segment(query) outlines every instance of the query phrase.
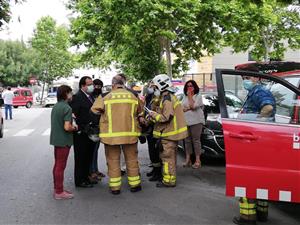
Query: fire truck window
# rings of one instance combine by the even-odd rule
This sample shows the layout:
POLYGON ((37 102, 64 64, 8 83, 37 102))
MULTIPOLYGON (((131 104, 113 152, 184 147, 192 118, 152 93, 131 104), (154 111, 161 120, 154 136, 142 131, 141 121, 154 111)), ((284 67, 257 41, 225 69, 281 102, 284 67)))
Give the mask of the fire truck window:
MULTIPOLYGON (((242 120, 257 121, 286 124, 299 124, 299 111, 300 104, 294 92, 280 84, 267 79, 259 80, 260 81, 254 80, 254 84, 248 81, 253 81, 253 79, 249 77, 242 77, 227 75, 223 77, 224 88, 226 95, 226 105, 229 118, 242 120), (228 95, 232 95, 236 98, 243 100, 243 105, 239 107, 239 104, 234 104, 233 98, 228 98, 228 95), (275 107, 269 107, 275 104, 275 107)), ((299 77, 297 78, 292 78, 288 81, 295 85, 299 84, 299 77)))

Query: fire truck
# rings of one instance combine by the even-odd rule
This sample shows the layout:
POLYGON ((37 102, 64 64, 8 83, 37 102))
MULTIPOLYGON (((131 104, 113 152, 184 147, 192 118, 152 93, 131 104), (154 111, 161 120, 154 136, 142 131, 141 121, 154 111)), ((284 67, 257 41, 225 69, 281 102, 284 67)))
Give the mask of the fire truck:
POLYGON ((229 196, 279 201, 300 203, 300 63, 292 62, 272 62, 270 63, 252 63, 237 65, 235 70, 221 69, 216 69, 216 78, 224 137, 226 161, 226 195, 229 196), (273 120, 265 120, 260 118, 258 114, 246 114, 241 116, 239 111, 234 112, 226 103, 225 92, 231 92, 241 98, 245 98, 247 93, 242 87, 242 76, 250 76, 259 77, 261 84, 271 91, 276 101, 276 112, 273 120), (250 65, 258 68, 260 72, 251 72, 245 71, 250 65), (243 67, 243 71, 239 70, 243 67))

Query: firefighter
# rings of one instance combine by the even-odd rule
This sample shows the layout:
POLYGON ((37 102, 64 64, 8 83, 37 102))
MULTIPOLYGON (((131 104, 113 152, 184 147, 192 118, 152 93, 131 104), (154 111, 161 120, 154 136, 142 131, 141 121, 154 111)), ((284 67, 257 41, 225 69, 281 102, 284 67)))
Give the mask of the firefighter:
POLYGON ((100 134, 99 134, 101 142, 105 144, 105 153, 108 167, 109 185, 111 193, 116 195, 120 194, 121 186, 121 178, 120 159, 121 149, 124 153, 127 170, 128 181, 131 192, 136 192, 141 190, 141 181, 138 162, 137 151, 137 146, 138 136, 140 136, 140 128, 138 120, 138 115, 141 111, 141 105, 138 99, 134 94, 127 90, 121 76, 117 75, 112 80, 112 91, 103 98, 97 98, 91 110, 95 113, 101 113, 100 122, 100 134))
POLYGON ((178 100, 173 94, 175 91, 172 85, 170 78, 165 74, 161 74, 154 77, 153 81, 155 90, 154 92, 155 96, 160 97, 159 105, 155 111, 150 111, 149 114, 155 123, 153 132, 153 136, 158 139, 157 144, 161 143, 161 150, 160 156, 162 163, 162 179, 155 185, 158 187, 176 187, 176 154, 178 141, 183 139, 187 137, 187 128, 186 123, 184 117, 182 106, 178 100))
MULTIPOLYGON (((152 168, 152 170, 146 174, 149 179, 149 181, 157 181, 161 180, 162 175, 161 172, 161 165, 160 154, 159 149, 156 148, 156 143, 157 139, 153 137, 153 135, 154 123, 147 117, 149 117, 149 113, 146 109, 143 114, 142 127, 147 132, 144 132, 146 136, 148 146, 149 156, 151 162, 152 168)), ((145 98, 145 107, 146 107, 151 110, 156 111, 156 107, 160 107, 159 106, 160 97, 155 96, 154 93, 153 83, 154 82, 150 81, 147 88, 147 94, 145 98)))
MULTIPOLYGON (((276 110, 276 102, 271 92, 265 88, 264 88, 259 79, 259 78, 251 76, 242 76, 243 82, 243 86, 248 92, 245 103, 242 107, 239 117, 242 118, 246 114, 257 114, 257 120, 268 121, 274 121, 274 118, 276 110)), ((243 197, 239 201, 240 215, 233 218, 233 223, 241 225, 252 224, 256 224, 256 220, 263 222, 266 222, 268 219, 268 201, 258 199, 256 200, 243 197)), ((255 67, 251 68, 247 68, 248 71, 259 72, 259 70, 255 67)))

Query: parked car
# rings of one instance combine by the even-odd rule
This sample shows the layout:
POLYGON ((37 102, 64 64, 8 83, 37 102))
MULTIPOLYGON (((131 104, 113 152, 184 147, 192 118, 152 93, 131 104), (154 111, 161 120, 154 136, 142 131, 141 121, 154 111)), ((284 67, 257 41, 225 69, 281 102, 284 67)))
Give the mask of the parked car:
POLYGON ((55 105, 57 102, 57 97, 56 92, 52 92, 50 93, 47 94, 47 97, 44 98, 43 105, 45 107, 49 107, 55 105))
POLYGON ((33 102, 33 96, 31 90, 28 88, 13 88, 12 91, 14 92, 13 105, 14 108, 18 108, 20 106, 25 106, 26 108, 30 108, 32 106, 33 102))
POLYGON ((4 123, 2 113, 2 109, 1 108, 4 103, 4 101, 1 97, 0 99, 0 138, 4 138, 3 137, 4 123))
MULTIPOLYGON (((224 145, 224 140, 222 127, 220 119, 219 100, 217 93, 213 92, 209 92, 205 93, 202 93, 202 98, 204 106, 204 112, 206 120, 206 124, 203 127, 202 136, 201 134, 202 153, 204 157, 211 157, 222 158, 225 156, 224 145)), ((236 116, 238 110, 242 107, 243 101, 232 93, 228 92, 226 94, 226 102, 228 106, 231 110, 232 117, 236 116)), ((179 147, 184 150, 184 141, 179 141, 179 147)), ((181 101, 184 94, 177 94, 177 98, 181 101)))

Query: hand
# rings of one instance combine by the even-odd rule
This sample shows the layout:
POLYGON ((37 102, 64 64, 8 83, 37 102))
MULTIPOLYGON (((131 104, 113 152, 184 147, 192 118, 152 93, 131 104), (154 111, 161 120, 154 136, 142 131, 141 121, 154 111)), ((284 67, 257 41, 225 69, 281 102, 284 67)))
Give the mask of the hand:
POLYGON ((149 114, 152 118, 155 118, 157 114, 155 111, 150 111, 149 114))
POLYGON ((139 117, 139 121, 140 123, 145 125, 146 123, 146 121, 144 117, 139 117))
POLYGON ((73 131, 77 131, 78 130, 78 126, 77 125, 73 125, 72 127, 73 131))

